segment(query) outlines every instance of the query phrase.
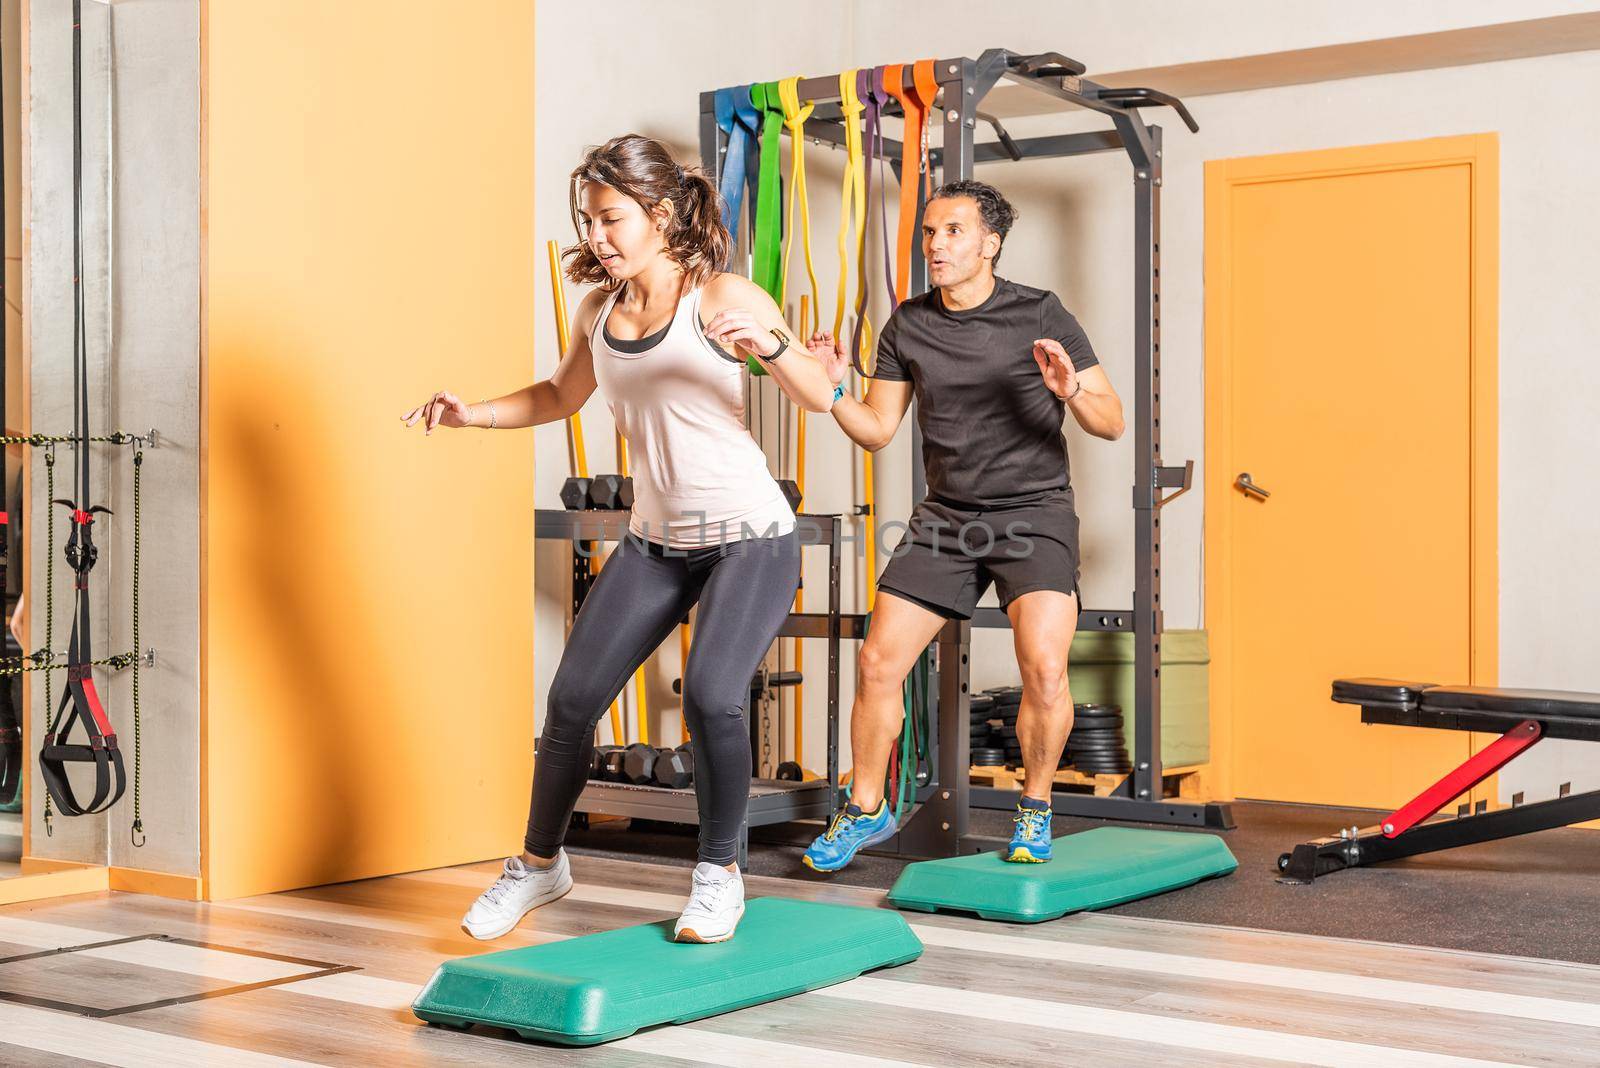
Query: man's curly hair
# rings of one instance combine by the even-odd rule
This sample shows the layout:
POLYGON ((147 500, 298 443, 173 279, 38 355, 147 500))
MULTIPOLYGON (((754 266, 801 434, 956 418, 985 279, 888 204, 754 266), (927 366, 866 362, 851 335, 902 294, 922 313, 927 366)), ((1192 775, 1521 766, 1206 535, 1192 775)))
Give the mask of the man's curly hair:
POLYGON ((1013 206, 999 190, 985 182, 968 179, 946 183, 935 190, 929 200, 962 197, 972 198, 976 203, 984 226, 1001 238, 1001 250, 997 251, 992 263, 997 266, 1005 238, 1017 217, 1017 213, 1013 206))

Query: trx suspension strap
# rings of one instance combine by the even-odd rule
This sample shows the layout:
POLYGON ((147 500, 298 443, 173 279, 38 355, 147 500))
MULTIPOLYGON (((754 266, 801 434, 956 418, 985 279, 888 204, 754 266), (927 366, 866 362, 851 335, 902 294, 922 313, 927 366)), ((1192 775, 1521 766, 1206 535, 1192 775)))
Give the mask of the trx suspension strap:
POLYGON ((749 100, 750 85, 718 89, 714 95, 714 111, 717 124, 727 138, 726 155, 718 184, 723 200, 723 222, 732 240, 736 245, 745 185, 750 176, 748 164, 753 162, 750 151, 756 127, 756 113, 749 100))
POLYGON ((92 676, 91 624, 88 577, 98 557, 91 533, 95 513, 110 514, 103 506, 86 506, 90 490, 87 343, 83 289, 82 190, 81 12, 81 0, 73 0, 73 97, 74 365, 75 499, 53 501, 71 508, 73 528, 64 553, 74 573, 75 613, 68 655, 68 683, 46 732, 40 758, 42 776, 50 796, 65 817, 103 812, 121 798, 126 784, 124 766, 116 735, 99 698, 92 676), (89 802, 79 801, 66 774, 66 765, 75 762, 95 764, 95 792, 89 802), (86 743, 67 743, 74 721, 83 725, 86 743))
MULTIPOLYGON (((788 193, 787 223, 777 299, 781 309, 786 299, 789 263, 795 236, 799 233, 811 291, 808 321, 804 296, 797 332, 804 342, 816 331, 819 306, 818 284, 812 256, 810 226, 804 157, 805 136, 803 126, 814 110, 814 104, 808 100, 802 105, 798 99, 799 76, 786 79, 778 83, 778 92, 786 126, 790 133, 791 155, 791 169, 788 193), (800 215, 798 232, 795 223, 795 210, 797 203, 800 215)), ((802 417, 800 434, 804 434, 802 417)))

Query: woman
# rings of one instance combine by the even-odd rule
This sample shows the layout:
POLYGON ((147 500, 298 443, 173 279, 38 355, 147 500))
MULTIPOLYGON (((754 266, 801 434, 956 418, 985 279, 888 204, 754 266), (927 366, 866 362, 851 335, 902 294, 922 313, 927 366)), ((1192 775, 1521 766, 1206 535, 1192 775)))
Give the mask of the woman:
POLYGON ((567 894, 573 884, 562 841, 587 776, 595 726, 627 680, 697 602, 696 633, 683 681, 684 717, 694 739, 701 839, 689 902, 674 929, 679 942, 720 942, 732 937, 743 911, 744 894, 735 858, 747 808, 751 758, 743 711, 752 678, 787 614, 799 581, 800 549, 794 515, 743 422, 744 361, 722 345, 756 356, 790 399, 809 411, 829 411, 837 393, 822 367, 790 335, 772 298, 748 280, 720 271, 731 248, 714 185, 702 175, 683 170, 657 141, 629 134, 588 151, 571 177, 570 208, 581 242, 565 251, 568 279, 596 286, 579 305, 570 348, 549 380, 471 406, 445 391, 403 416, 406 425, 511 429, 555 422, 578 411, 598 385, 631 449, 635 492, 629 533, 607 562, 577 615, 547 698, 523 854, 507 859, 502 875, 472 906, 462 924, 470 935, 488 940, 509 932, 529 910, 567 894))

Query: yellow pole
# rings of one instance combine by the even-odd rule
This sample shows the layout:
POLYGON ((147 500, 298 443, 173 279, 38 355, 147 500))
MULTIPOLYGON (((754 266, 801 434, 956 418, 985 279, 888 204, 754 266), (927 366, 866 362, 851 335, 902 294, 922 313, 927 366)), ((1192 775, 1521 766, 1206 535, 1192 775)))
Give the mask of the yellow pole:
MULTIPOLYGON (((691 628, 687 619, 680 627, 680 687, 685 684, 687 676, 687 668, 691 647, 691 628)), ((685 715, 682 722, 682 738, 687 742, 690 738, 690 729, 685 715)))
MULTIPOLYGON (((551 280, 560 358, 565 358, 570 342, 570 329, 565 300, 558 243, 553 240, 546 243, 551 270, 551 280)), ((587 459, 580 414, 575 412, 567 421, 566 425, 570 468, 579 477, 589 477, 587 459)), ((613 743, 620 744, 623 738, 620 714, 617 704, 613 702, 610 709, 610 720, 613 743)))
MULTIPOLYGON (((634 673, 633 681, 635 712, 638 740, 645 744, 650 744, 648 708, 646 696, 646 683, 643 666, 634 673)), ((623 477, 628 477, 629 469, 627 440, 618 429, 615 433, 615 447, 619 473, 623 477)))
MULTIPOLYGON (((867 612, 872 613, 875 603, 876 545, 875 454, 863 448, 863 486, 866 510, 865 521, 865 546, 863 579, 867 612)), ((870 324, 862 332, 862 353, 870 351, 872 342, 870 324)), ((860 379, 861 399, 865 403, 870 390, 870 379, 860 379)))
MULTIPOLYGON (((560 358, 565 357, 570 341, 569 322, 564 293, 558 243, 552 240, 547 243, 550 266, 560 358)), ((567 419, 566 427, 569 456, 569 467, 578 477, 588 477, 588 467, 580 413, 575 413, 567 419)))
MULTIPOLYGON (((797 407, 797 445, 795 455, 795 479, 803 500, 806 482, 807 414, 804 408, 797 407)), ((803 683, 795 687, 793 699, 793 759, 803 767, 803 683)), ((802 294, 800 298, 799 323, 803 341, 809 341, 808 326, 812 309, 808 306, 808 295, 802 294)), ((793 656, 794 670, 803 677, 803 639, 797 637, 793 641, 793 656)), ((803 612, 803 589, 797 589, 794 604, 794 611, 803 612)))

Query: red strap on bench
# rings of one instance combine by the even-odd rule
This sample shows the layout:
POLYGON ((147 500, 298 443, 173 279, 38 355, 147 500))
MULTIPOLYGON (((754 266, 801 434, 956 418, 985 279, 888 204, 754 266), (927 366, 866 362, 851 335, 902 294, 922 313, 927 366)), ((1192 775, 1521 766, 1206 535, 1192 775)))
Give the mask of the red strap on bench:
POLYGON ((1385 819, 1381 825, 1385 837, 1394 838, 1434 815, 1449 801, 1471 789, 1542 738, 1542 728, 1536 720, 1529 719, 1521 722, 1385 819))

